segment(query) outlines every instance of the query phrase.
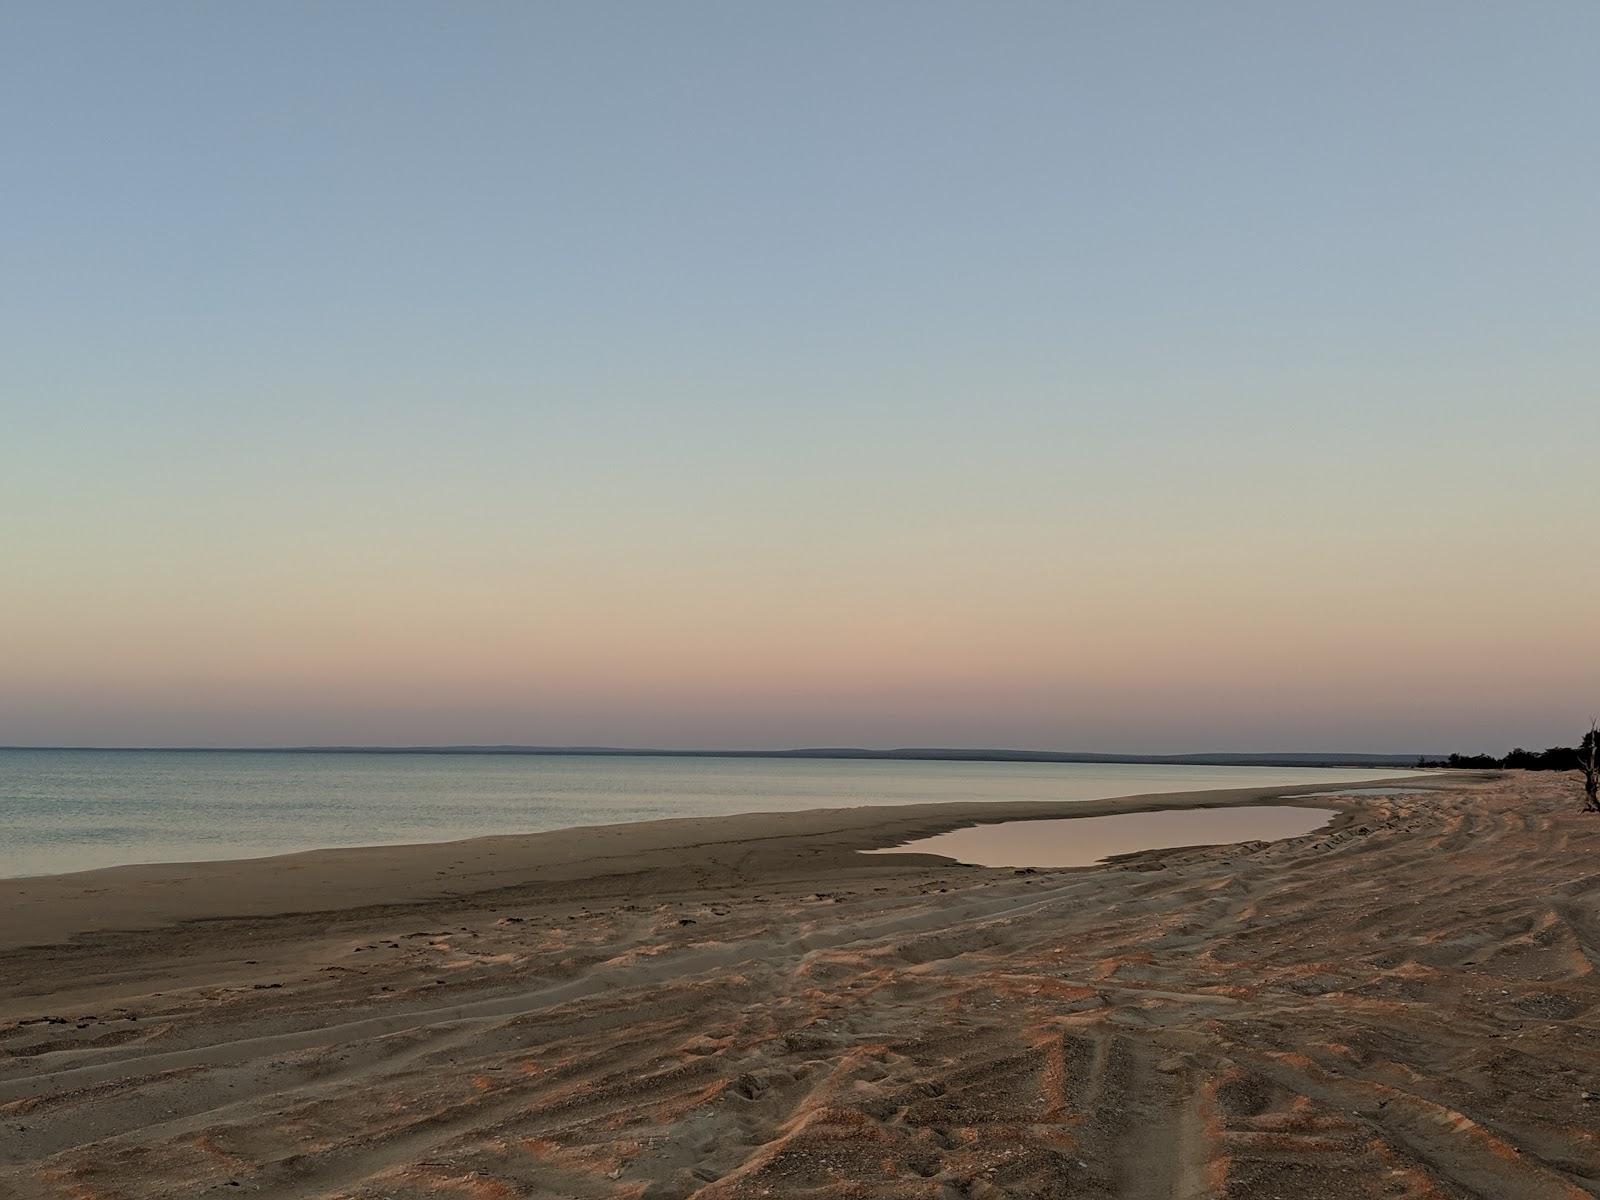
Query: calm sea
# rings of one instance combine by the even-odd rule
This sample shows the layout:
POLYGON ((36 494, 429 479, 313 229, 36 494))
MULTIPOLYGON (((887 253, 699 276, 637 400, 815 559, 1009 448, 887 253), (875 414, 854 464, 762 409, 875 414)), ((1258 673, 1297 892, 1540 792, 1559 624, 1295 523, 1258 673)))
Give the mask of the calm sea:
POLYGON ((1149 792, 1288 784, 1352 782, 1396 774, 1382 771, 1133 765, 495 755, 419 755, 231 752, 0 750, 0 877, 50 873, 121 864, 252 857, 320 847, 437 841, 471 836, 672 817, 932 801, 1083 800, 1149 792))

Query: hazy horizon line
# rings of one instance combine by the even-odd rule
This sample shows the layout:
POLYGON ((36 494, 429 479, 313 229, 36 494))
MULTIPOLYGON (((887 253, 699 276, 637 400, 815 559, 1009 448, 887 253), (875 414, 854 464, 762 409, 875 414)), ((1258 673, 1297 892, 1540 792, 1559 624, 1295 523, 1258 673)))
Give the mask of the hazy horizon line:
POLYGON ((1435 752, 1379 752, 1340 750, 1204 750, 1154 753, 1125 751, 1047 750, 995 747, 943 746, 803 746, 783 748, 681 748, 602 745, 550 745, 515 743, 425 743, 417 744, 228 745, 222 746, 176 745, 124 745, 0 744, 0 751, 36 751, 223 753, 499 754, 563 756, 775 758, 942 759, 1005 761, 1139 763, 1214 760, 1323 762, 1332 760, 1395 763, 1446 756, 1435 752))

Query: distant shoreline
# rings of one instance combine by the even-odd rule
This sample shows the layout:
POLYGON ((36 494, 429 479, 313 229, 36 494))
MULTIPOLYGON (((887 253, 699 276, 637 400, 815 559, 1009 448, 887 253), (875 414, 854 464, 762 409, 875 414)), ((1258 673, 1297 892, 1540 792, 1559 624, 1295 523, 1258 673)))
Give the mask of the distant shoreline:
POLYGON ((836 747, 781 749, 678 749, 566 746, 499 745, 189 747, 142 746, 11 746, 0 746, 0 751, 113 752, 149 752, 211 754, 240 754, 503 755, 566 757, 628 757, 993 762, 1336 768, 1353 767, 1411 767, 1422 758, 1438 758, 1443 756, 1419 754, 1375 754, 1351 752, 1201 753, 1163 755, 1040 751, 981 748, 903 748, 883 749, 836 747))

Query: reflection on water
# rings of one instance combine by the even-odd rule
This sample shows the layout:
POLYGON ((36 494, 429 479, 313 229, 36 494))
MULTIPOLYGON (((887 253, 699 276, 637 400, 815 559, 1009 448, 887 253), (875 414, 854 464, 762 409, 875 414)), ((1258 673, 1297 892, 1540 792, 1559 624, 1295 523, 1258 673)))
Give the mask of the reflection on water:
POLYGON ((997 823, 966 828, 870 853, 918 852, 946 856, 968 864, 996 867, 1062 867, 1090 865, 1111 856, 1145 850, 1297 837, 1312 832, 1335 815, 1335 810, 1286 806, 1252 806, 1121 814, 1108 816, 997 823))
POLYGON ((1336 790, 1297 793, 1298 798, 1369 796, 1400 796, 1415 795, 1441 791, 1442 789, 1423 786, 1413 787, 1364 787, 1336 790))

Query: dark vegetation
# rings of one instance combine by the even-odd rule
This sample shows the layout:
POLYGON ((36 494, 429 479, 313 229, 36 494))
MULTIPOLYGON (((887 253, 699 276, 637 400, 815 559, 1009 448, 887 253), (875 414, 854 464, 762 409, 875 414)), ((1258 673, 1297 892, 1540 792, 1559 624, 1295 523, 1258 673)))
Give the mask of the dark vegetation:
POLYGON ((1600 726, 1593 721, 1577 747, 1551 747, 1539 752, 1516 748, 1501 758, 1486 754, 1452 754, 1443 760, 1418 759, 1417 767, 1446 767, 1458 769, 1490 769, 1494 768, 1563 771, 1576 770, 1582 772, 1585 794, 1585 811, 1600 812, 1600 726))
POLYGON ((1417 758, 1416 766, 1452 766, 1458 770, 1497 770, 1501 768, 1517 771, 1582 771, 1582 765, 1595 751, 1595 730, 1590 729, 1578 746, 1553 746, 1546 750, 1526 750, 1519 746, 1503 758, 1497 758, 1492 754, 1454 754, 1447 758, 1417 758))
POLYGON ((1578 747, 1552 747, 1542 750, 1513 749, 1501 758, 1486 753, 1470 754, 1451 753, 1446 759, 1421 758, 1416 762, 1419 767, 1466 769, 1518 769, 1540 771, 1564 771, 1580 769, 1582 760, 1588 757, 1595 737, 1592 732, 1586 734, 1578 747))

